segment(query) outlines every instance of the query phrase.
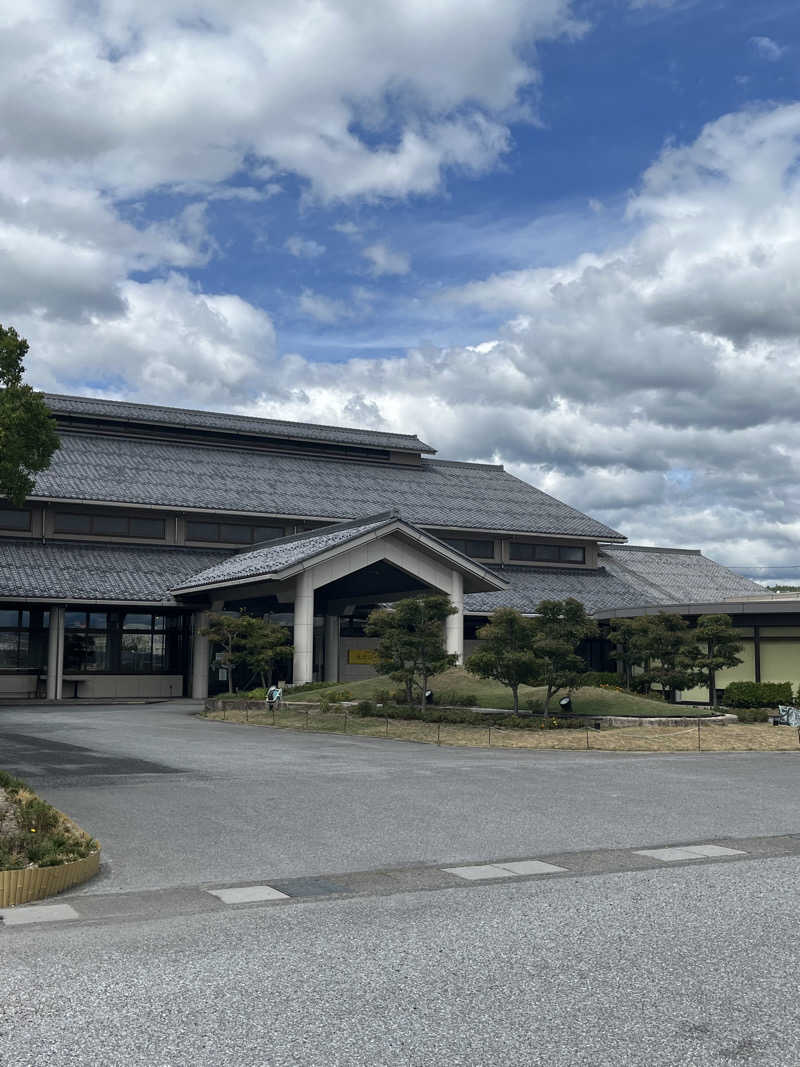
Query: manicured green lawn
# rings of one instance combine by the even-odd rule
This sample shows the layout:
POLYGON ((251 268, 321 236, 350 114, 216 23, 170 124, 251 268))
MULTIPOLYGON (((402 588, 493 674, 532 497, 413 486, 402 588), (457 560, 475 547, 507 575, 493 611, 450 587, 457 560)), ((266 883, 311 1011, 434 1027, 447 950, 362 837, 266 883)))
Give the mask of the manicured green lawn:
MULTIPOLYGON (((575 714, 592 715, 666 716, 708 714, 708 708, 676 707, 661 700, 601 687, 586 687, 575 692, 571 698, 575 714)), ((454 668, 430 680, 430 687, 436 695, 454 694, 473 697, 475 706, 511 709, 513 704, 510 690, 495 682, 480 679, 461 668, 454 668)), ((342 684, 330 689, 308 690, 295 694, 290 689, 285 692, 284 701, 313 701, 323 693, 333 701, 338 693, 347 692, 353 700, 374 700, 376 693, 395 690, 397 686, 386 677, 376 677, 356 682, 342 684)), ((543 689, 524 686, 520 688, 520 709, 524 710, 529 699, 543 700, 545 693, 543 689)), ((558 693, 551 703, 551 712, 558 713, 558 700, 565 693, 558 693)))

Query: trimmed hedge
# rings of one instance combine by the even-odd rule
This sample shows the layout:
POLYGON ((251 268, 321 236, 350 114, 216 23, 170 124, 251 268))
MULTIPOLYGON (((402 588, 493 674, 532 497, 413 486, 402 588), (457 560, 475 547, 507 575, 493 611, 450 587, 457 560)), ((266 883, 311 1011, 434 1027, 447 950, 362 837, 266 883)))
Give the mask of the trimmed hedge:
POLYGON ((476 712, 454 708, 443 708, 429 705, 422 709, 413 705, 385 705, 377 710, 371 701, 361 701, 353 711, 357 716, 420 721, 432 723, 445 723, 461 725, 504 727, 530 730, 548 728, 585 729, 585 723, 576 720, 560 719, 553 716, 541 717, 476 712))
POLYGON ((725 705, 734 708, 756 708, 775 707, 780 704, 792 704, 793 700, 792 682, 763 682, 737 681, 729 684, 725 689, 723 700, 725 705))

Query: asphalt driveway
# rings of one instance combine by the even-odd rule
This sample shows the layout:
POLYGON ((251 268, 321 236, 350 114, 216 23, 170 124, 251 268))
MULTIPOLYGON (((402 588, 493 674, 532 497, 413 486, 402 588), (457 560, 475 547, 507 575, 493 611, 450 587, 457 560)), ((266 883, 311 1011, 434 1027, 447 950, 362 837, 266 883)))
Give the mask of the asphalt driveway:
POLYGON ((800 822, 795 813, 800 795, 800 758, 790 754, 645 755, 471 750, 213 723, 195 717, 191 703, 0 709, 0 766, 30 781, 48 800, 67 812, 104 844, 104 874, 77 892, 94 893, 316 875, 412 864, 457 864, 578 849, 643 847, 694 840, 798 832, 800 822))

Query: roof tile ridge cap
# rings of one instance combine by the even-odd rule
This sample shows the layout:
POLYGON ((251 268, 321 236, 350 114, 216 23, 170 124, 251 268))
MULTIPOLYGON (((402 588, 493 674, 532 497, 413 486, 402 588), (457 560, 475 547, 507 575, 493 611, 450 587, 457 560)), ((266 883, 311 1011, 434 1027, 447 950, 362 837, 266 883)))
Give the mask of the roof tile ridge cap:
POLYGON ((475 461, 463 461, 439 458, 424 458, 423 463, 434 465, 462 467, 480 469, 485 469, 505 471, 504 464, 496 464, 482 463, 475 461))
POLYGON ((210 415, 222 418, 234 418, 280 425, 336 430, 369 435, 378 435, 398 437, 419 443, 428 448, 432 448, 416 434, 410 434, 392 430, 372 430, 359 427, 317 423, 274 418, 269 416, 251 415, 233 412, 225 412, 209 409, 200 409, 177 407, 171 405, 155 404, 142 401, 122 400, 103 397, 90 397, 73 394, 60 394, 46 392, 42 394, 45 399, 66 400, 90 403, 94 402, 194 415, 210 415))

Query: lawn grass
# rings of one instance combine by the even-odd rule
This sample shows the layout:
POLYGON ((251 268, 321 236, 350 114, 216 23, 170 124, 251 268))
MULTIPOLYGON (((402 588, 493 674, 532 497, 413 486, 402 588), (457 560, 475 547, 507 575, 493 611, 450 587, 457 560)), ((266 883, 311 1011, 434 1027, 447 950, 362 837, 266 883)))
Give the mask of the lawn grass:
MULTIPOLYGON (((579 715, 599 715, 660 716, 680 716, 707 715, 710 709, 669 705, 659 698, 647 697, 610 688, 586 687, 572 693, 573 711, 579 715)), ((430 687, 435 694, 451 694, 462 697, 468 695, 475 698, 475 706, 511 710, 513 706, 511 691, 498 683, 478 678, 462 668, 453 668, 431 679, 430 687)), ((378 676, 351 683, 342 683, 334 688, 303 691, 294 695, 290 689, 285 691, 284 702, 313 701, 324 695, 335 701, 337 693, 346 691, 355 700, 374 700, 377 693, 396 690, 397 686, 389 678, 378 676)), ((532 699, 543 702, 545 694, 544 688, 520 686, 520 709, 525 710, 527 701, 532 699)), ((565 694, 559 693, 551 702, 551 713, 558 714, 558 698, 565 694)))
MULTIPOLYGON (((702 752, 789 751, 800 752, 798 730, 761 724, 745 724, 722 726, 707 725, 682 727, 629 727, 607 730, 525 730, 414 721, 353 716, 339 712, 331 713, 296 711, 285 705, 275 715, 275 727, 400 740, 464 747, 482 747, 549 750, 581 750, 643 752, 698 752, 698 737, 702 752)), ((218 721, 272 727, 272 714, 267 711, 249 711, 227 708, 223 711, 208 712, 206 718, 218 721)))

